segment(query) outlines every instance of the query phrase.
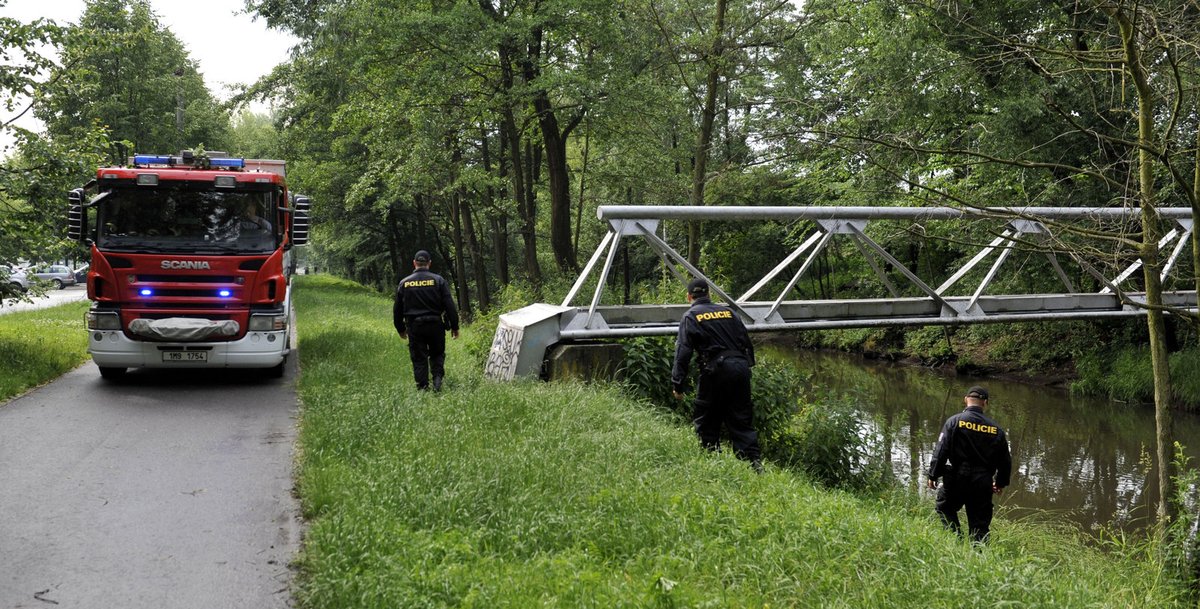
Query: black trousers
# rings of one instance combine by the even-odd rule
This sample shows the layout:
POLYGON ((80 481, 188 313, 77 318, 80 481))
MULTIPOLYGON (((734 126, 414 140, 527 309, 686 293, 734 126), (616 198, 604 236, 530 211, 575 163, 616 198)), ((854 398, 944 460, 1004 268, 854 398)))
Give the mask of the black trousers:
POLYGON ((993 515, 992 491, 992 476, 977 475, 969 477, 961 477, 949 476, 945 477, 936 497, 935 508, 949 529, 961 534, 961 528, 957 513, 965 505, 970 535, 974 541, 982 542, 987 540, 993 515))
POLYGON ((753 407, 751 399, 751 372, 747 359, 736 357, 725 359, 710 372, 702 371, 698 382, 697 395, 694 406, 693 423, 702 445, 709 450, 719 450, 723 426, 727 431, 736 456, 740 459, 755 461, 760 459, 761 453, 757 438, 758 434, 753 424, 753 407))
POLYGON ((445 330, 441 320, 433 319, 426 321, 412 321, 407 323, 409 352, 413 367, 414 377, 418 388, 423 389, 428 388, 430 372, 435 379, 444 378, 445 345, 445 330))

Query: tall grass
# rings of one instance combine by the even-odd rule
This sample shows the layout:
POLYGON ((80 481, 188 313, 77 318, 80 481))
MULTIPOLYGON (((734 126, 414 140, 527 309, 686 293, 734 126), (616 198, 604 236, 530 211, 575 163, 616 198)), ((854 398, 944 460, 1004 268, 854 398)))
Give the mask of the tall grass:
POLYGON ((90 303, 85 301, 65 304, 50 308, 16 312, 0 315, 0 402, 57 377, 87 360, 87 336, 84 326, 84 315, 90 303))
POLYGON ((1159 566, 1101 553, 1070 536, 998 519, 992 544, 980 550, 958 540, 933 520, 931 504, 911 497, 872 499, 822 490, 802 477, 773 467, 759 477, 729 454, 704 454, 689 428, 661 409, 651 409, 614 387, 530 381, 498 384, 482 378, 476 360, 465 353, 475 327, 464 328, 463 340, 449 342, 447 390, 439 394, 415 392, 404 343, 393 332, 389 300, 361 287, 319 276, 305 276, 297 292, 302 410, 299 486, 304 514, 311 522, 299 563, 298 603, 305 608, 504 607, 951 607, 974 606, 1065 607, 1180 607, 1176 588, 1155 577, 1159 566))
MULTIPOLYGON (((1153 375, 1148 346, 1133 345, 1082 355, 1077 362, 1079 379, 1072 384, 1072 389, 1077 392, 1105 395, 1115 400, 1138 402, 1152 402, 1154 398, 1153 375)), ((1169 354, 1172 394, 1172 399, 1178 404, 1192 410, 1200 409, 1200 347, 1194 346, 1169 354)))

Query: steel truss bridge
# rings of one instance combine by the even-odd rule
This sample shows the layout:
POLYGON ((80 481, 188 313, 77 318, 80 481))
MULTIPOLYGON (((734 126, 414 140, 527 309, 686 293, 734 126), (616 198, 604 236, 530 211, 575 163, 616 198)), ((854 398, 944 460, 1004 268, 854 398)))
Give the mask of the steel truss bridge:
MULTIPOLYGON (((682 286, 693 276, 709 282, 714 301, 724 301, 741 317, 750 332, 890 326, 951 325, 1126 317, 1145 314, 1145 294, 1131 284, 1140 279, 1141 260, 1134 261, 1114 276, 1106 275, 1100 268, 1112 268, 1112 255, 1103 260, 1104 242, 1091 238, 1091 259, 1082 248, 1066 247, 1055 236, 1080 226, 1096 231, 1106 225, 1127 225, 1139 219, 1140 210, 1124 208, 999 207, 982 209, 941 207, 712 207, 690 206, 601 206, 596 213, 609 229, 560 306, 536 304, 502 316, 486 369, 489 376, 501 379, 538 374, 546 347, 564 341, 675 334, 687 305, 601 305, 618 250, 624 238, 641 238, 659 257, 682 286), (663 220, 692 221, 811 221, 816 228, 802 243, 738 297, 696 267, 657 234, 663 220), (936 287, 899 261, 865 231, 871 221, 900 221, 918 225, 930 221, 988 222, 1001 232, 936 287), (793 289, 835 239, 850 240, 891 296, 886 298, 795 300, 793 289), (1017 249, 1044 256, 1063 290, 1055 293, 1027 294, 989 294, 988 288, 1017 249), (1100 291, 1080 292, 1063 266, 1093 277, 1100 291), (588 303, 577 301, 602 257, 603 261, 588 303), (772 296, 764 288, 783 279, 795 267, 783 289, 772 296), (989 261, 991 265, 977 284, 968 285, 964 278, 977 276, 989 261), (893 278, 906 281, 907 291, 898 288, 893 278)), ((1193 228, 1191 208, 1159 208, 1159 216, 1172 227, 1158 242, 1159 251, 1166 254, 1160 274, 1165 281, 1190 241, 1193 228)), ((1163 292, 1164 306, 1196 311, 1195 290, 1163 292)))

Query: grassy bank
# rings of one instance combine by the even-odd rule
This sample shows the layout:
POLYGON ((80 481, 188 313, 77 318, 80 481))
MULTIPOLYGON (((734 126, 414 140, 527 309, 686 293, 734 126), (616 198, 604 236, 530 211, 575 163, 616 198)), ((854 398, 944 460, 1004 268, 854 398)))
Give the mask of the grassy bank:
POLYGON ((990 606, 1049 607, 1171 607, 1177 588, 1161 579, 1154 564, 1095 550, 1069 536, 1002 519, 995 525, 996 542, 983 550, 961 543, 934 522, 931 504, 910 498, 877 499, 821 490, 800 477, 771 467, 760 477, 729 456, 704 455, 689 429, 629 398, 617 388, 532 382, 496 383, 485 380, 465 352, 472 328, 450 344, 447 390, 441 394, 415 393, 405 347, 391 326, 389 300, 365 288, 320 276, 305 276, 297 293, 302 411, 299 485, 304 513, 311 523, 300 560, 298 598, 302 607, 933 607, 990 606))
POLYGON ((74 368, 87 360, 87 336, 83 326, 84 315, 90 303, 84 301, 60 305, 50 308, 10 313, 0 316, 0 402, 53 379, 74 368))

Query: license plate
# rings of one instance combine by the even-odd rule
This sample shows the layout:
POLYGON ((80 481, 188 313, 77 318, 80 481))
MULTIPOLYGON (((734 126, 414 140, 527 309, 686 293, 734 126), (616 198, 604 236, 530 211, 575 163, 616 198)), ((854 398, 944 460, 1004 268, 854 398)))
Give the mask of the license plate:
POLYGON ((206 362, 208 353, 205 351, 164 351, 162 354, 162 361, 167 362, 206 362))

